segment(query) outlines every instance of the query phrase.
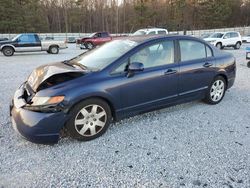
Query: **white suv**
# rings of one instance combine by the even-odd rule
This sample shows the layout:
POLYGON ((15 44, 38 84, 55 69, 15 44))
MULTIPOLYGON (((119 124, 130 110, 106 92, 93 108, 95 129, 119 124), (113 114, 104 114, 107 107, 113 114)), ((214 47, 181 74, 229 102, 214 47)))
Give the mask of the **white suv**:
POLYGON ((168 30, 167 29, 157 28, 145 28, 147 29, 142 29, 138 30, 134 33, 131 35, 134 36, 149 35, 164 35, 168 34, 168 30))
POLYGON ((234 49, 240 49, 242 43, 242 39, 240 33, 238 32, 218 32, 214 33, 207 38, 203 39, 208 42, 209 42, 220 49, 223 49, 225 47, 234 47, 234 49))

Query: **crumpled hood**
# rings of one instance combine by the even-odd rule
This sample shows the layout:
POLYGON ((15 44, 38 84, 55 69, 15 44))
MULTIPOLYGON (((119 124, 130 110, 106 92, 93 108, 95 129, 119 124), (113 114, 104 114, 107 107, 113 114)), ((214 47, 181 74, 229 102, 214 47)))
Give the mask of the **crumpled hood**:
POLYGON ((75 75, 79 75, 75 77, 79 77, 80 74, 81 75, 82 75, 88 72, 87 70, 84 70, 77 66, 71 66, 60 62, 58 63, 57 63, 46 65, 41 66, 34 70, 28 78, 28 84, 30 85, 34 92, 36 92, 39 86, 43 83, 50 78, 54 77, 52 76, 57 76, 58 78, 62 77, 61 78, 65 75, 71 75, 73 80, 74 76, 75 75))

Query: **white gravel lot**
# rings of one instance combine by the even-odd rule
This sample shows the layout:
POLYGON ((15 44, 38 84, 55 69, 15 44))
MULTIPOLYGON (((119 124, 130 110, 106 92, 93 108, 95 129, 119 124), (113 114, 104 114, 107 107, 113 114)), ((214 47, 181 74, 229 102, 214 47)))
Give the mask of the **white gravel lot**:
POLYGON ((70 45, 69 49, 61 51, 58 55, 50 55, 45 52, 17 54, 12 57, 5 57, 0 53, 0 188, 5 187, 171 187, 187 187, 250 188, 250 69, 246 67, 245 52, 246 44, 239 50, 227 49, 237 57, 237 78, 234 86, 226 94, 225 98, 219 105, 213 106, 207 105, 199 101, 176 106, 156 111, 126 119, 111 126, 105 135, 95 140, 88 142, 80 142, 67 138, 62 139, 57 145, 50 146, 33 144, 18 136, 12 128, 9 118, 9 103, 15 90, 27 77, 34 68, 43 64, 67 59, 83 52, 74 45, 70 45))

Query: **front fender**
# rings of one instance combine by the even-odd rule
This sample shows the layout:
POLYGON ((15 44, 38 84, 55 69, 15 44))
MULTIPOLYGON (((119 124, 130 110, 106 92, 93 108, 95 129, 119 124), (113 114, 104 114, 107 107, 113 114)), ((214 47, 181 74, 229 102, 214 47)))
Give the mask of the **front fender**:
POLYGON ((14 47, 12 44, 5 44, 1 46, 0 45, 0 50, 1 52, 3 48, 6 47, 11 47, 15 50, 13 51, 16 51, 15 45, 14 47))

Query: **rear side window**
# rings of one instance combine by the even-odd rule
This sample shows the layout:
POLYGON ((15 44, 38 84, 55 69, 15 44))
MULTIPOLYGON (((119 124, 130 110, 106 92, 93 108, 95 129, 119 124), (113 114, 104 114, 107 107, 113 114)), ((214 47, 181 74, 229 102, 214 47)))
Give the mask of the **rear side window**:
POLYGON ((206 49, 204 44, 200 42, 196 41, 188 40, 180 40, 179 42, 180 46, 181 56, 181 61, 188 61, 193 60, 206 58, 206 49))
POLYGON ((159 33, 157 34, 167 34, 166 31, 162 30, 157 32, 159 33))
POLYGON ((106 33, 102 33, 102 37, 104 38, 109 36, 108 33, 104 32, 106 33))
POLYGON ((230 33, 230 37, 233 38, 239 37, 238 33, 230 33))

